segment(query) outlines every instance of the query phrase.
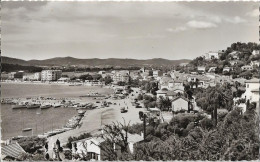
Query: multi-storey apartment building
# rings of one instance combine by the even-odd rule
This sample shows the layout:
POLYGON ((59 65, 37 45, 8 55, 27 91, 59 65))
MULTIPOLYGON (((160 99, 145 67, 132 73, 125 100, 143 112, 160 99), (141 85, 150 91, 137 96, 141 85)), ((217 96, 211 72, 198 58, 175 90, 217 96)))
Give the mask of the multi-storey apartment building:
POLYGON ((128 83, 130 78, 129 71, 118 71, 117 73, 116 71, 112 77, 114 83, 118 83, 119 81, 128 83))
POLYGON ((57 81, 60 77, 61 79, 62 72, 61 70, 43 70, 41 73, 41 80, 44 81, 57 81))

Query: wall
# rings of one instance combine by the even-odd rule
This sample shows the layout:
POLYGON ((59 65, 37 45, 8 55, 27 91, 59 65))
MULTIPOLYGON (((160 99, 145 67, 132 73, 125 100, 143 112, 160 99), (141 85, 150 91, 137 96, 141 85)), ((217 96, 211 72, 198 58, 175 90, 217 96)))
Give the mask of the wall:
POLYGON ((172 111, 178 111, 182 109, 189 111, 188 110, 188 102, 185 100, 181 98, 178 99, 172 102, 172 111))

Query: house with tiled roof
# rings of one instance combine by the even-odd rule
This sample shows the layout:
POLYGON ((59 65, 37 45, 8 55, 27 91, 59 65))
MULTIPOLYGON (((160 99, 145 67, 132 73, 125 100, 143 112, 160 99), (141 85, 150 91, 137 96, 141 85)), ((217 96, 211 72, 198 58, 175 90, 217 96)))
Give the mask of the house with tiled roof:
POLYGON ((22 160, 18 157, 21 156, 19 155, 26 154, 25 150, 16 142, 11 142, 13 143, 6 144, 2 144, 1 147, 1 159, 4 160, 13 160, 11 161, 22 160))
POLYGON ((182 96, 178 96, 172 100, 172 111, 175 112, 182 110, 187 111, 189 110, 189 100, 186 98, 182 96))

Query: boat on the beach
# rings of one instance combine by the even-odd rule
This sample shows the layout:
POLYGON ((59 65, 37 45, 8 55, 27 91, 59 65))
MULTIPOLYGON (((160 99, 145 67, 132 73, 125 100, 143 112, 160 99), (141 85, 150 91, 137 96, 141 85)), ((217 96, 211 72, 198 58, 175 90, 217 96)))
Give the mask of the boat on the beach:
POLYGON ((43 109, 51 108, 51 105, 41 105, 40 108, 43 109))
POLYGON ((27 107, 28 109, 33 108, 38 108, 42 105, 38 104, 30 104, 32 105, 27 105, 27 107))
POLYGON ((79 96, 80 97, 105 97, 107 96, 97 93, 93 93, 91 94, 90 94, 79 96))
POLYGON ((24 128, 22 131, 24 132, 31 131, 33 129, 31 128, 24 128))
POLYGON ((62 107, 61 106, 61 104, 54 104, 54 108, 62 107))
POLYGON ((14 105, 13 104, 12 109, 18 109, 27 108, 27 105, 23 104, 20 105, 19 103, 18 105, 14 105))

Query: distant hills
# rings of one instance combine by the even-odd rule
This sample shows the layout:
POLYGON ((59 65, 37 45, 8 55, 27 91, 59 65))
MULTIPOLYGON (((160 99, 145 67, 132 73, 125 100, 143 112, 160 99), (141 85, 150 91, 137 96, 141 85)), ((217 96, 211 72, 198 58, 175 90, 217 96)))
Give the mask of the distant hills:
POLYGON ((96 58, 90 59, 81 59, 70 57, 57 57, 49 59, 43 60, 27 60, 29 61, 3 56, 1 57, 1 61, 2 63, 11 64, 16 64, 26 66, 63 66, 72 65, 85 66, 103 66, 107 65, 114 66, 120 66, 124 67, 129 66, 142 66, 146 65, 161 66, 170 66, 177 65, 181 63, 187 63, 191 61, 187 59, 175 60, 170 60, 159 58, 149 59, 145 60, 131 59, 122 59, 116 58, 100 59, 96 58))

